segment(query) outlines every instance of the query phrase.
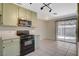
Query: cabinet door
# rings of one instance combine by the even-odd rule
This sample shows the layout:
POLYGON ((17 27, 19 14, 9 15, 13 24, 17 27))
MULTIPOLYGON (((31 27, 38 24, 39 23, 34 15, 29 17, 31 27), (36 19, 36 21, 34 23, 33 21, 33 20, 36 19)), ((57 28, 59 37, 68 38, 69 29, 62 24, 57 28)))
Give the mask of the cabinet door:
POLYGON ((27 11, 27 20, 30 20, 31 22, 32 18, 32 11, 28 10, 27 11))
POLYGON ((2 3, 0 3, 0 16, 2 13, 2 3))
POLYGON ((32 13, 32 25, 33 27, 37 27, 38 22, 37 21, 37 13, 33 12, 32 13))
POLYGON ((3 45, 3 56, 11 56, 13 51, 13 48, 11 43, 10 42, 6 43, 6 41, 3 45))
POLYGON ((26 13, 27 15, 27 10, 21 7, 19 7, 19 19, 25 19, 25 21, 27 17, 26 13))
POLYGON ((12 55, 14 55, 19 56, 20 54, 20 39, 14 39, 12 44, 13 52, 12 50, 12 55))
POLYGON ((6 41, 3 45, 3 56, 16 56, 20 55, 20 43, 19 39, 10 39, 12 40, 8 42, 8 40, 6 44, 6 41))
POLYGON ((18 13, 18 6, 17 6, 13 4, 8 3, 4 3, 3 6, 3 23, 4 25, 17 26, 18 13))

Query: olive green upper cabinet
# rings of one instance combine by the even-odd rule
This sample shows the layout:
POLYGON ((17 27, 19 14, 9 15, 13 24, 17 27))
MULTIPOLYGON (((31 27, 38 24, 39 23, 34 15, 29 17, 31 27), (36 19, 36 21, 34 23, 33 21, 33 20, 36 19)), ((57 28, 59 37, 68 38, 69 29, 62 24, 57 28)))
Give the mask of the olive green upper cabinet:
POLYGON ((28 10, 27 11, 27 20, 30 20, 31 22, 32 18, 32 11, 28 10))
POLYGON ((37 13, 36 12, 32 12, 32 25, 33 27, 37 27, 38 20, 37 19, 37 13))
POLYGON ((0 3, 0 16, 2 13, 2 3, 0 3))
POLYGON ((14 4, 8 3, 4 3, 3 6, 3 25, 13 26, 17 26, 18 13, 18 6, 17 6, 14 4))
POLYGON ((25 14, 27 14, 27 10, 25 8, 19 7, 19 17, 17 18, 21 19, 25 19, 26 20, 27 19, 27 15, 25 14))
POLYGON ((19 19, 30 20, 31 20, 31 11, 21 7, 19 7, 19 19))

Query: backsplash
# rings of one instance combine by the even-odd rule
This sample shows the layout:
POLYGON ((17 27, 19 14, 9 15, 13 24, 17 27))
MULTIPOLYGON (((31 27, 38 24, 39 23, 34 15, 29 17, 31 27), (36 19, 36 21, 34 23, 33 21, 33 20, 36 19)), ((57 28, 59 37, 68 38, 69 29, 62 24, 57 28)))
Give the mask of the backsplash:
POLYGON ((30 34, 38 35, 38 31, 39 32, 37 28, 36 30, 31 28, 30 30, 30 28, 22 27, 11 27, 7 26, 3 27, 5 26, 0 26, 0 37, 9 36, 18 36, 16 34, 17 30, 29 30, 30 32, 30 34))
POLYGON ((1 37, 10 36, 16 36, 16 31, 12 30, 4 30, 6 31, 2 30, 4 31, 0 31, 0 35, 1 37))
POLYGON ((6 31, 2 31, 2 35, 15 35, 16 33, 16 31, 8 30, 6 31))

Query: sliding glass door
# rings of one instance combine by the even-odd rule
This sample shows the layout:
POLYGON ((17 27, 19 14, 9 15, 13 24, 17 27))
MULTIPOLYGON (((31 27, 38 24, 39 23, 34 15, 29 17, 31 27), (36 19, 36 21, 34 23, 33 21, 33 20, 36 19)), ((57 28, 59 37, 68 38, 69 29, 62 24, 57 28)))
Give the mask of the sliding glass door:
POLYGON ((56 36, 58 41, 59 40, 70 42, 76 43, 76 20, 69 20, 67 21, 58 21, 57 24, 57 28, 56 35, 58 36, 56 36))
POLYGON ((57 34, 56 32, 57 36, 57 40, 64 40, 64 22, 62 20, 61 22, 57 22, 57 34))

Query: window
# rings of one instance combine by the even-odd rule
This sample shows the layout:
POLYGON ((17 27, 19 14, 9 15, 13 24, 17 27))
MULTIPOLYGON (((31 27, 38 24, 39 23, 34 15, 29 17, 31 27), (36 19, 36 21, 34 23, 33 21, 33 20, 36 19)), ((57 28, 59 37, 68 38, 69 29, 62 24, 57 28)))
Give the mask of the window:
POLYGON ((57 22, 57 34, 56 32, 57 36, 57 40, 61 40, 69 42, 76 42, 76 20, 69 20, 67 21, 61 21, 57 22))

